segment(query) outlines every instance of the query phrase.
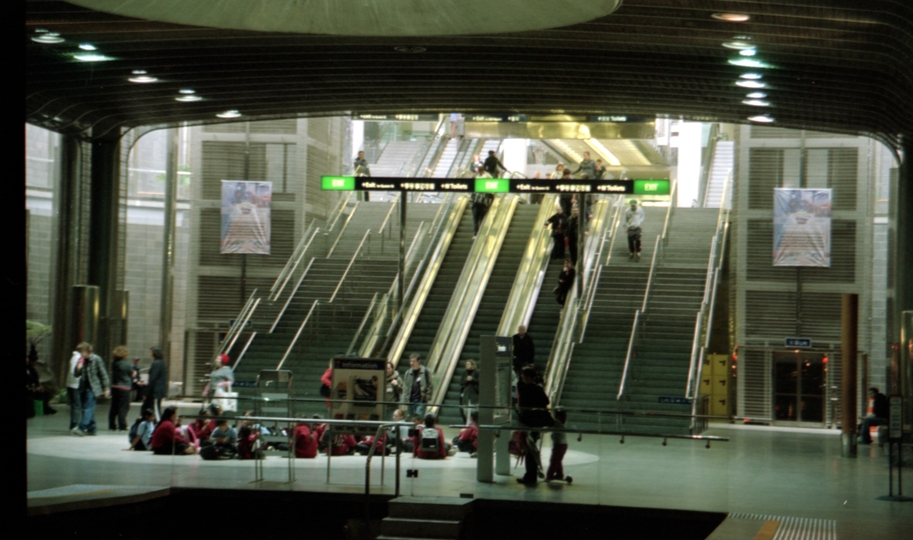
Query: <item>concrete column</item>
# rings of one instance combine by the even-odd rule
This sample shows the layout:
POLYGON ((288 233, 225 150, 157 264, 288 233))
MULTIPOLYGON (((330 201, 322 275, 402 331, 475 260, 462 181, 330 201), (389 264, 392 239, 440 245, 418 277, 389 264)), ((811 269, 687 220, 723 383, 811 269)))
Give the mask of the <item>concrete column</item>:
POLYGON ((856 450, 857 398, 857 349, 858 327, 858 295, 852 294, 842 294, 842 332, 842 377, 841 400, 842 424, 841 428, 842 448, 841 457, 855 458, 857 454, 856 450))
POLYGON ((167 137, 163 241, 162 276, 160 304, 160 334, 159 345, 163 350, 165 361, 171 360, 171 341, 174 273, 176 238, 175 220, 176 216, 176 201, 178 166, 178 130, 173 128, 168 130, 167 137))
POLYGON ((97 353, 106 358, 110 355, 110 350, 115 344, 111 342, 107 331, 110 303, 116 290, 119 218, 119 176, 118 172, 120 140, 115 137, 96 140, 92 142, 90 199, 88 271, 87 284, 99 287, 99 330, 97 339, 98 343, 93 344, 97 353))

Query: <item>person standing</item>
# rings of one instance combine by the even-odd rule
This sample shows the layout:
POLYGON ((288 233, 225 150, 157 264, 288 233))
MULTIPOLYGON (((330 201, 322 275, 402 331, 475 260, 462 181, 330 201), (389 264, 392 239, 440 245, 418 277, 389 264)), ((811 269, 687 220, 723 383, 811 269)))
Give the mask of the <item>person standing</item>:
POLYGON ((498 178, 499 170, 507 171, 507 168, 498 159, 494 150, 490 150, 487 157, 484 162, 483 167, 486 172, 493 178, 498 178))
MULTIPOLYGON (((395 369, 391 361, 387 361, 385 374, 386 384, 385 401, 399 403, 403 392, 403 382, 399 374, 395 369)), ((386 406, 391 407, 390 402, 386 406)))
POLYGON ((473 193, 471 196, 471 203, 474 228, 474 239, 478 234, 480 226, 486 215, 493 201, 494 197, 492 193, 473 193))
POLYGON ((370 177, 371 175, 368 163, 365 158, 365 154, 364 151, 359 151, 353 165, 354 171, 354 176, 365 176, 370 177))
POLYGON ((629 259, 636 260, 640 260, 641 244, 641 227, 645 218, 643 208, 638 206, 637 201, 632 199, 629 208, 625 210, 623 227, 627 234, 629 253, 629 259))
POLYGON ((82 409, 80 423, 70 431, 75 435, 80 436, 88 435, 93 436, 97 434, 97 428, 94 416, 97 396, 102 394, 105 398, 110 397, 110 383, 108 375, 101 357, 93 353, 93 346, 87 342, 83 342, 76 346, 81 356, 77 361, 74 371, 74 375, 79 381, 79 397, 82 409))
POLYGON ((407 418, 418 417, 422 419, 425 415, 426 404, 431 400, 433 392, 433 383, 431 379, 431 374, 427 367, 423 366, 418 354, 412 353, 409 358, 410 369, 406 371, 404 378, 404 383, 403 402, 406 406, 407 418))
MULTIPOLYGON (((569 192, 563 192, 558 195, 559 204, 565 216, 569 216, 573 205, 573 194, 569 192)), ((574 180, 571 174, 572 174, 569 168, 565 168, 562 172, 562 176, 559 180, 563 182, 573 182, 574 180)))
POLYGON ((474 411, 479 402, 479 385, 477 365, 474 359, 467 359, 465 363, 465 372, 461 381, 461 391, 460 395, 461 407, 461 413, 464 422, 467 422, 470 413, 474 411))
POLYGON ((559 274, 558 285, 556 288, 556 299, 559 304, 563 306, 565 305, 567 295, 573 284, 575 277, 575 271, 570 260, 565 260, 563 271, 559 274))
MULTIPOLYGON (((534 382, 537 376, 535 368, 526 365, 521 372, 521 379, 518 385, 518 415, 520 423, 525 426, 536 428, 551 426, 554 422, 547 409, 550 401, 543 388, 534 382)), ((522 479, 516 479, 520 483, 529 486, 535 486, 541 464, 539 450, 537 444, 540 434, 536 431, 528 431, 525 438, 526 444, 525 473, 522 479)))
POLYGON ((571 215, 567 223, 567 227, 565 232, 566 244, 568 248, 570 259, 573 266, 577 265, 578 251, 579 217, 579 211, 577 207, 574 207, 571 212, 571 215))
POLYGON ((163 352, 160 347, 156 346, 150 349, 150 354, 153 360, 150 368, 148 381, 146 387, 146 393, 142 408, 153 410, 157 422, 161 417, 161 406, 162 400, 167 394, 167 371, 163 357, 163 352))
POLYGON ((80 380, 75 374, 78 362, 82 357, 79 351, 73 351, 69 365, 69 369, 67 373, 67 396, 70 407, 70 424, 69 429, 72 430, 78 426, 80 422, 82 409, 79 390, 80 380))
POLYGON ((554 214, 546 221, 545 226, 551 225, 551 235, 554 241, 551 259, 564 259, 565 239, 564 235, 567 225, 567 221, 563 209, 559 206, 554 214))
POLYGON ((589 152, 584 152, 583 159, 579 164, 578 169, 571 174, 576 174, 582 171, 587 178, 592 179, 596 177, 596 165, 594 161, 590 158, 589 152))
POLYGON ((531 336, 527 333, 527 329, 525 325, 519 325, 516 334, 512 336, 512 343, 513 367, 518 377, 523 367, 534 364, 535 356, 535 348, 531 336))
POLYGON ((597 159, 595 163, 593 179, 598 180, 602 180, 605 176, 607 171, 606 170, 601 159, 597 159))
POLYGON ((479 155, 476 154, 472 156, 472 160, 469 169, 473 175, 477 175, 481 174, 484 169, 484 165, 479 155))
POLYGON ((111 391, 112 399, 110 404, 108 421, 110 430, 127 431, 127 416, 129 409, 134 374, 135 370, 133 362, 127 358, 129 351, 126 346, 120 345, 113 348, 112 355, 113 359, 111 373, 111 391))
MULTIPOLYGON (((555 431, 551 433, 552 439, 552 451, 550 457, 550 463, 546 475, 546 481, 559 480, 566 481, 569 485, 573 481, 572 476, 564 476, 563 465, 563 459, 568 449, 567 438, 567 434, 563 431, 555 431)), ((554 427, 564 430, 567 416, 565 410, 559 407, 553 411, 554 427)))
POLYGON ((233 369, 229 366, 230 359, 227 354, 221 353, 217 358, 215 362, 215 369, 210 375, 210 387, 213 393, 214 401, 219 405, 222 410, 237 411, 237 403, 229 398, 224 397, 231 392, 231 387, 234 381, 233 369))
POLYGON ((860 434, 862 443, 868 445, 872 443, 870 428, 873 426, 887 425, 889 414, 889 405, 887 397, 879 391, 878 387, 870 387, 868 390, 868 395, 871 402, 871 410, 863 420, 860 434))
POLYGON ((563 172, 565 168, 564 164, 559 162, 556 167, 555 171, 552 172, 549 177, 552 180, 560 180, 563 176, 563 172))

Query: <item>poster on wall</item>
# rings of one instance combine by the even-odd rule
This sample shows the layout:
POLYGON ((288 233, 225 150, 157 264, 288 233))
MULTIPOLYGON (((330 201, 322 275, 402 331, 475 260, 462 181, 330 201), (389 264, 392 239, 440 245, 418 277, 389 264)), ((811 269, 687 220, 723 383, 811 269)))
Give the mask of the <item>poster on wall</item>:
POLYGON ((220 253, 225 254, 270 254, 271 208, 271 182, 222 180, 221 205, 221 244, 220 253))
MULTIPOLYGON (((331 394, 332 401, 330 415, 332 419, 379 421, 384 420, 384 407, 382 403, 386 387, 385 368, 387 362, 383 359, 345 358, 333 358, 331 394)), ((373 434, 376 428, 369 426, 352 430, 356 433, 373 434)), ((334 428, 338 433, 341 428, 334 428)))
POLYGON ((774 227, 773 266, 791 266, 830 267, 831 229, 831 189, 806 189, 778 188, 774 191, 774 227))

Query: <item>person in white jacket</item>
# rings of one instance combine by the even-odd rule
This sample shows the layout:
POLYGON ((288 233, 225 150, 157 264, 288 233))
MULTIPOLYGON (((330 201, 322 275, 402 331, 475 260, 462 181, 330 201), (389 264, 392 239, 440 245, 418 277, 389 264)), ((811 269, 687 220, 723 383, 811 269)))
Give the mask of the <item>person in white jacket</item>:
POLYGON ((73 351, 69 364, 69 369, 67 375, 67 396, 70 407, 70 425, 69 429, 71 430, 78 426, 81 419, 81 413, 82 407, 79 392, 79 379, 73 374, 81 355, 79 351, 73 351))
POLYGON ((625 210, 623 227, 627 233, 629 252, 629 258, 635 260, 640 260, 641 244, 641 227, 645 218, 643 208, 639 207, 636 200, 631 200, 629 208, 625 210))

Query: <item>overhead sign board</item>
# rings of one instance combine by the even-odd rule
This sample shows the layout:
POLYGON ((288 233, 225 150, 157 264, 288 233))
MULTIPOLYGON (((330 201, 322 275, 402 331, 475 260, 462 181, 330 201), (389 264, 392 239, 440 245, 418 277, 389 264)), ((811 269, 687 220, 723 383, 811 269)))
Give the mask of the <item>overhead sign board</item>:
POLYGON ((808 348, 812 347, 812 343, 811 339, 807 338, 785 338, 785 346, 793 348, 808 348))
POLYGON ((377 191, 495 193, 591 193, 669 196, 670 192, 670 181, 666 179, 598 180, 570 180, 514 179, 496 178, 452 179, 335 176, 322 176, 321 181, 321 189, 329 191, 377 191))

